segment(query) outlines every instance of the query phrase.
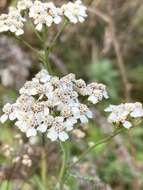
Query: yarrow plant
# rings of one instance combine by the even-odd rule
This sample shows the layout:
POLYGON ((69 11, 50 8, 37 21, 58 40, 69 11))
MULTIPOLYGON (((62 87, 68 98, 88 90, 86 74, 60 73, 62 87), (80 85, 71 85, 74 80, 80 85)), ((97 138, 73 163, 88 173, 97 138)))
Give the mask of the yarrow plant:
MULTIPOLYGON (((8 13, 0 15, 0 33, 5 32, 10 32, 15 34, 29 48, 34 52, 42 63, 44 68, 30 81, 27 81, 19 91, 20 95, 14 104, 7 103, 3 108, 3 114, 0 118, 1 123, 5 123, 8 119, 14 122, 15 126, 23 132, 29 138, 37 135, 42 136, 43 143, 42 162, 42 174, 43 184, 46 185, 46 170, 45 172, 46 159, 44 147, 45 139, 45 134, 52 141, 58 141, 61 146, 61 149, 63 153, 63 158, 58 181, 60 190, 63 190, 64 178, 65 174, 67 174, 66 170, 69 169, 72 164, 68 167, 66 167, 66 150, 63 142, 69 139, 69 133, 74 130, 75 133, 79 133, 78 125, 87 124, 89 120, 93 118, 93 115, 89 105, 91 103, 92 107, 104 99, 108 99, 108 96, 105 85, 94 82, 88 84, 82 79, 77 79, 73 73, 60 78, 56 76, 51 72, 50 67, 49 55, 62 31, 63 31, 67 23, 75 24, 84 22, 87 17, 87 7, 79 0, 73 2, 69 2, 58 7, 52 2, 44 2, 37 0, 34 1, 30 0, 20 0, 15 7, 10 7, 8 13), (40 50, 33 48, 28 42, 23 40, 21 36, 24 34, 24 28, 29 20, 32 25, 35 33, 41 43, 42 49, 40 50), (47 45, 48 32, 48 28, 55 24, 61 24, 62 26, 51 43, 47 45)), ((108 118, 108 121, 118 127, 129 129, 138 123, 138 121, 142 121, 143 115, 143 108, 141 103, 137 102, 135 103, 128 103, 117 105, 111 105, 104 110, 107 112, 111 112, 108 118)), ((84 156, 92 150, 99 144, 107 142, 116 135, 122 132, 117 128, 113 134, 100 142, 92 145, 76 160, 76 163, 80 161, 84 156)), ((28 156, 24 156, 23 164, 27 164, 31 167, 31 163, 28 156)), ((84 136, 81 132, 79 136, 84 136)))
POLYGON ((89 121, 87 120, 92 118, 92 113, 86 104, 83 104, 80 99, 80 96, 85 96, 85 98, 94 104, 98 103, 100 101, 104 98, 108 98, 106 88, 103 84, 93 83, 87 85, 82 79, 76 80, 75 75, 71 74, 65 76, 60 79, 58 77, 49 75, 46 70, 42 70, 30 81, 26 82, 24 86, 20 90, 20 95, 17 100, 15 104, 6 104, 3 109, 4 115, 2 115, 0 119, 3 124, 8 118, 11 120, 16 120, 15 125, 23 132, 25 132, 27 137, 35 136, 38 131, 42 133, 47 133, 47 137, 54 141, 58 139, 64 141, 68 139, 68 132, 74 129, 79 120, 83 125, 89 121))

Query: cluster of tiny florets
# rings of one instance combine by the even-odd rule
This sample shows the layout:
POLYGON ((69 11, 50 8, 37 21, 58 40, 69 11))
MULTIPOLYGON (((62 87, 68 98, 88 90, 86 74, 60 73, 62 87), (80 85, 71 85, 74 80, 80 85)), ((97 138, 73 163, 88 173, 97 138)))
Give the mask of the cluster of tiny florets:
POLYGON ((24 22, 26 21, 25 18, 23 18, 19 11, 15 8, 14 7, 10 7, 9 10, 8 14, 4 14, 0 15, 0 32, 9 32, 7 31, 14 33, 18 36, 23 34, 24 32, 23 28, 24 26, 24 22))
POLYGON ((3 114, 0 119, 3 124, 7 119, 15 120, 15 124, 22 132, 26 133, 26 137, 36 136, 38 131, 42 133, 47 133, 47 137, 54 141, 58 139, 65 142, 69 137, 68 132, 73 130, 78 122, 84 124, 88 122, 88 119, 92 118, 92 113, 86 104, 80 102, 81 96, 85 96, 81 99, 86 99, 95 104, 103 99, 108 97, 105 86, 103 84, 93 83, 87 85, 82 79, 76 80, 76 79, 74 74, 69 74, 61 78, 54 76, 49 75, 46 70, 42 70, 30 81, 26 82, 24 86, 20 90, 20 95, 14 104, 7 103, 3 108, 3 114))
POLYGON ((136 119, 141 119, 143 116, 143 107, 141 103, 137 102, 135 103, 128 103, 117 105, 111 105, 107 108, 104 110, 107 112, 111 112, 108 118, 108 121, 111 123, 117 124, 120 125, 120 123, 124 127, 128 129, 133 126, 132 122, 136 119))
POLYGON ((23 34, 24 32, 24 23, 27 19, 25 15, 28 15, 30 19, 31 18, 34 23, 36 30, 41 31, 44 25, 45 26, 50 27, 53 23, 57 24, 61 23, 64 17, 70 22, 75 24, 79 22, 83 22, 87 16, 86 10, 88 9, 84 6, 80 0, 75 1, 74 3, 72 2, 65 4, 60 7, 56 7, 53 2, 43 2, 36 0, 35 1, 29 0, 19 0, 17 4, 16 8, 12 7, 9 10, 8 14, 4 14, 0 15, 0 32, 5 32, 9 31, 14 33, 18 36, 23 34), (23 13, 25 12, 26 14, 23 13))
POLYGON ((36 24, 36 29, 39 31, 41 31, 43 27, 43 25, 47 25, 45 26, 50 27, 53 23, 58 24, 62 21, 62 19, 61 15, 62 15, 61 9, 56 7, 53 2, 44 3, 39 1, 35 1, 31 7, 30 6, 29 13, 29 17, 33 19, 35 26, 36 24))
POLYGON ((86 14, 87 9, 82 3, 80 0, 77 0, 75 3, 71 2, 68 3, 63 5, 61 8, 64 15, 64 16, 68 18, 70 22, 75 24, 79 22, 84 22, 84 21, 87 16, 87 12, 86 14))

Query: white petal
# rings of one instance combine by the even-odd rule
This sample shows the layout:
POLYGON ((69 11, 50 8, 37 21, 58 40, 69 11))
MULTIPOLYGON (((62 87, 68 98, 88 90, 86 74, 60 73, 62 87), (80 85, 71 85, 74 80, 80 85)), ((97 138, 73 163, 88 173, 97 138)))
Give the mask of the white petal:
POLYGON ((9 29, 10 29, 10 32, 16 32, 17 29, 16 28, 13 24, 9 29))
POLYGON ((59 135, 59 139, 64 142, 65 141, 69 138, 69 137, 67 133, 63 131, 64 132, 60 132, 59 135))
POLYGON ((81 16, 78 17, 79 21, 80 23, 81 21, 81 23, 85 21, 85 18, 81 16))
POLYGON ((67 131, 71 131, 73 129, 73 125, 70 121, 66 121, 64 124, 64 128, 65 127, 67 131))
MULTIPOLYGON (((37 90, 34 88, 33 88, 29 90, 29 95, 37 95, 37 90)), ((28 94, 28 93, 27 92, 27 94, 28 94)))
POLYGON ((12 113, 9 115, 9 119, 12 121, 16 119, 16 113, 12 113))
POLYGON ((91 111, 87 111, 86 113, 87 117, 91 119, 92 117, 93 119, 93 115, 91 111))
POLYGON ((143 115, 143 110, 141 109, 138 109, 134 110, 132 113, 131 111, 131 115, 130 113, 131 117, 137 118, 138 117, 142 117, 143 115))
POLYGON ((47 135, 47 137, 51 139, 52 141, 56 141, 58 137, 58 134, 55 130, 51 129, 51 131, 50 129, 47 135))
POLYGON ((88 123, 88 119, 85 115, 81 115, 83 116, 80 116, 80 119, 81 123, 88 123))
POLYGON ((0 121, 1 123, 5 123, 8 118, 8 115, 5 114, 0 117, 0 121))
POLYGON ((42 133, 46 132, 47 128, 48 127, 44 124, 40 125, 38 128, 37 126, 37 130, 41 132, 42 133))
POLYGON ((16 31, 16 35, 19 36, 25 33, 24 32, 22 29, 20 29, 16 31))
POLYGON ((15 124, 22 132, 26 132, 28 128, 27 124, 25 122, 21 121, 17 121, 15 124))
POLYGON ((58 16, 54 18, 54 22, 55 24, 59 24, 62 20, 60 16, 58 16))
POLYGON ((74 117, 79 118, 80 116, 80 111, 78 107, 74 107, 72 108, 72 112, 74 116, 74 117))
POLYGON ((114 107, 116 106, 112 105, 109 105, 108 107, 103 110, 106 112, 112 112, 114 107))
POLYGON ((94 96, 94 95, 90 95, 92 96, 89 96, 88 101, 92 102, 94 104, 98 103, 98 101, 97 97, 94 96))
POLYGON ((44 114, 45 116, 49 115, 49 108, 45 108, 44 110, 44 114))
POLYGON ((125 121, 123 124, 124 127, 128 129, 132 127, 132 125, 129 121, 125 121))
POLYGON ((44 83, 48 82, 51 78, 51 76, 47 74, 43 75, 40 79, 40 82, 44 83))
POLYGON ((115 113, 111 113, 108 118, 108 121, 111 122, 118 122, 118 118, 116 114, 115 113))
POLYGON ((103 93, 104 98, 107 99, 109 98, 108 94, 105 90, 103 93))
POLYGON ((35 128, 29 128, 26 132, 26 136, 29 137, 36 136, 37 132, 35 128))
POLYGON ((42 24, 39 24, 36 26, 36 30, 41 31, 43 26, 42 24))

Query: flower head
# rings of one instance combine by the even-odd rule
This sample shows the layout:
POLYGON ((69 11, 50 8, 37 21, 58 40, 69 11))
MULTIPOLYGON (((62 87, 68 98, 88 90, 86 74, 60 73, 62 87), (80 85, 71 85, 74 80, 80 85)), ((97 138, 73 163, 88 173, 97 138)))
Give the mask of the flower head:
POLYGON ((73 4, 73 2, 69 2, 69 3, 63 5, 61 8, 65 17, 67 17, 70 22, 75 24, 79 22, 84 22, 86 17, 87 17, 87 13, 86 12, 87 8, 84 6, 80 0, 75 1, 73 4))
POLYGON ((132 123, 132 119, 140 118, 143 117, 143 108, 141 103, 137 102, 135 103, 128 103, 117 105, 111 105, 107 108, 104 110, 107 112, 111 112, 108 118, 108 121, 111 123, 119 124, 121 123, 125 128, 129 128, 133 126, 132 123))
MULTIPOLYGON (((36 136, 38 132, 43 133, 47 133, 47 137, 53 141, 57 140, 64 141, 68 139, 69 135, 68 133, 74 129, 78 123, 87 124, 88 120, 92 118, 92 113, 87 105, 82 103, 79 95, 83 95, 82 90, 84 87, 84 96, 89 96, 93 93, 92 90, 89 94, 89 86, 81 79, 76 81, 75 74, 70 74, 60 78, 51 75, 45 70, 41 70, 31 81, 27 81, 24 85, 20 90, 20 95, 14 104, 6 104, 3 109, 4 114, 3 114, 0 119, 3 124, 7 119, 15 120, 15 124, 21 131, 25 133, 27 137, 36 136)), ((100 99, 98 97, 96 103, 102 100, 103 96, 101 93, 105 94, 105 85, 104 87, 104 91, 100 91, 100 99)), ((96 83, 96 91, 100 86, 100 90, 102 85, 96 83)))
POLYGON ((53 24, 53 23, 58 24, 62 21, 62 19, 60 15, 60 9, 55 6, 52 2, 44 3, 40 1, 36 0, 36 2, 35 0, 33 6, 30 7, 29 12, 29 17, 33 19, 34 21, 35 26, 36 24, 36 29, 39 31, 41 31, 43 27, 43 25, 45 25, 49 27, 53 24))
POLYGON ((23 27, 24 29, 24 23, 27 19, 31 19, 34 23, 35 27, 36 30, 41 31, 43 28, 43 26, 50 27, 54 24, 60 24, 62 21, 64 16, 65 17, 72 23, 74 23, 83 22, 87 16, 86 10, 88 9, 84 6, 80 0, 75 1, 74 3, 70 2, 61 6, 62 7, 58 7, 52 2, 42 2, 39 0, 31 1, 33 0, 19 0, 17 3, 16 8, 14 7, 10 7, 8 14, 1 14, 0 17, 0 32, 5 32, 9 31, 16 34, 18 36, 23 34, 24 32, 23 27))
POLYGON ((8 14, 2 14, 0 17, 0 32, 5 32, 9 31, 16 34, 18 36, 23 34, 24 32, 23 28, 24 26, 24 22, 26 21, 22 16, 19 11, 19 10, 13 7, 10 7, 9 10, 8 14))
POLYGON ((19 0, 17 4, 17 7, 19 11, 22 11, 28 9, 33 6, 33 2, 30 0, 19 0))

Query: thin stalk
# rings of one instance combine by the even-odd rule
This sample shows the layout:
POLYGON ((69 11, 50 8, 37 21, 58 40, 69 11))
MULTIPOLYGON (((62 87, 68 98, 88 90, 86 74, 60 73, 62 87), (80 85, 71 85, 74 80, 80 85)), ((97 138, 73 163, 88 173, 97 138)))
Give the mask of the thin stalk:
POLYGON ((6 190, 10 190, 11 189, 10 186, 11 188, 10 182, 8 179, 6 186, 6 190))
POLYGON ((45 190, 47 190, 47 156, 45 151, 45 147, 46 141, 45 140, 45 136, 43 133, 42 138, 42 145, 41 160, 41 177, 42 183, 45 188, 45 190))
POLYGON ((35 28, 35 27, 31 21, 30 20, 30 25, 31 25, 36 36, 39 40, 41 43, 42 41, 42 39, 39 33, 35 28))
POLYGON ((17 37, 15 38, 24 44, 24 45, 34 52, 35 52, 38 57, 39 60, 43 63, 44 67, 45 68, 49 70, 51 70, 47 68, 48 53, 45 51, 47 51, 47 47, 46 49, 44 45, 44 56, 40 55, 39 51, 35 48, 33 47, 27 42, 23 39, 17 37))
POLYGON ((44 51, 43 61, 45 69, 47 69, 51 74, 52 71, 51 66, 49 60, 49 55, 50 51, 47 47, 47 33, 48 31, 46 27, 45 27, 43 31, 43 41, 42 39, 43 43, 43 47, 44 51))
POLYGON ((82 160, 86 155, 98 146, 102 144, 104 144, 108 142, 113 138, 119 134, 124 130, 126 129, 123 128, 121 129, 116 131, 112 134, 110 136, 106 137, 103 139, 97 142, 97 143, 90 147, 85 151, 81 154, 77 161, 71 164, 70 167, 74 166, 76 164, 82 160))
POLYGON ((30 44, 23 39, 21 38, 16 37, 16 39, 20 41, 26 46, 30 49, 37 54, 38 53, 39 54, 38 50, 30 45, 30 44))
POLYGON ((63 143, 61 141, 60 144, 61 150, 63 155, 62 156, 62 163, 59 175, 59 184, 60 190, 63 190, 63 187, 64 183, 63 185, 64 179, 64 178, 66 167, 66 157, 67 159, 66 149, 63 143))
POLYGON ((55 45, 56 42, 59 37, 67 25, 68 24, 68 20, 65 19, 65 20, 61 28, 57 33, 50 45, 48 49, 51 50, 52 50, 55 45))

